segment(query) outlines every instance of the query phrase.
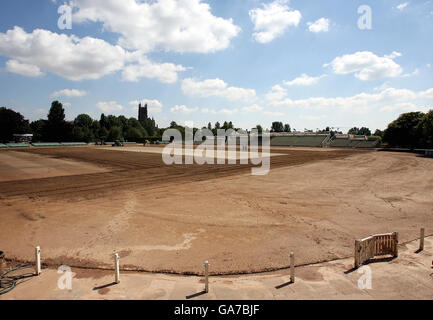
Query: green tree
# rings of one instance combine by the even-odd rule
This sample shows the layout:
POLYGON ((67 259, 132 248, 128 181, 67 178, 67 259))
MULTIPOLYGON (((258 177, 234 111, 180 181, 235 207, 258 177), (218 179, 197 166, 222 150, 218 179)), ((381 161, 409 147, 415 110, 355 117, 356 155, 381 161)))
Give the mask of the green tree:
POLYGON ((125 136, 124 136, 126 140, 131 141, 137 141, 143 138, 144 138, 143 132, 138 128, 130 127, 129 127, 126 132, 125 136))
POLYGON ((99 134, 100 130, 101 129, 100 124, 98 120, 93 120, 91 128, 93 136, 94 136, 94 138, 99 140, 100 138, 99 134))
POLYGON ((0 107, 0 141, 4 142, 8 142, 13 139, 13 134, 19 134, 30 133, 30 129, 29 122, 19 113, 4 107, 0 107))
POLYGON ((432 109, 424 115, 419 124, 417 130, 422 136, 421 142, 423 147, 428 148, 433 148, 433 109, 432 109))
POLYGON ((363 127, 359 129, 358 135, 371 136, 371 132, 369 128, 363 127))
POLYGON ((348 131, 348 134, 357 135, 358 135, 359 129, 360 128, 354 127, 352 128, 348 131))
POLYGON ((48 136, 43 138, 48 141, 48 140, 55 141, 59 142, 69 140, 68 138, 72 135, 72 131, 73 127, 69 124, 66 123, 65 118, 65 111, 62 104, 58 101, 52 102, 50 110, 48 114, 47 131, 48 136))
POLYGON ((153 119, 148 119, 144 120, 141 124, 149 136, 155 136, 158 132, 158 127, 157 127, 154 119, 152 118, 153 119))
POLYGON ((107 139, 111 141, 119 140, 123 140, 121 127, 117 126, 112 126, 109 131, 107 139))
POLYGON ((33 135, 33 141, 35 142, 39 142, 44 140, 45 139, 43 138, 48 136, 47 131, 47 120, 39 119, 41 120, 33 121, 30 125, 31 131, 33 135))
POLYGON ((101 127, 98 133, 98 137, 99 139, 104 141, 108 141, 108 137, 109 133, 108 129, 104 126, 101 126, 101 127))
POLYGON ((263 127, 260 125, 256 125, 256 128, 259 134, 262 134, 263 132, 263 127))
POLYGON ((390 123, 384 133, 383 137, 383 141, 394 147, 403 147, 413 149, 421 145, 422 137, 421 122, 425 114, 421 112, 410 112, 402 114, 394 121, 390 123))
POLYGON ((284 132, 284 127, 282 122, 274 122, 272 123, 271 132, 284 132))
POLYGON ((100 119, 99 123, 101 128, 104 127, 107 129, 108 129, 108 122, 106 116, 105 117, 104 113, 102 113, 100 119))
POLYGON ((356 127, 352 128, 348 131, 348 134, 358 135, 371 136, 371 132, 369 128, 363 127, 359 128, 356 127))
POLYGON ((375 136, 382 137, 383 137, 383 131, 379 129, 376 129, 373 135, 375 136))
POLYGON ((284 132, 290 133, 291 132, 291 128, 289 124, 285 124, 284 127, 284 132))
POLYGON ((85 128, 91 128, 93 124, 93 120, 89 115, 85 114, 80 114, 75 118, 74 123, 75 126, 79 126, 85 128))

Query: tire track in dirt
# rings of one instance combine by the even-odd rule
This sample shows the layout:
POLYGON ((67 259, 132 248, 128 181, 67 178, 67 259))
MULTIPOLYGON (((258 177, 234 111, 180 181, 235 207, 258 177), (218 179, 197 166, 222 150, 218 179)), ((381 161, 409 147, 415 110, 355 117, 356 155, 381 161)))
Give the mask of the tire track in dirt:
MULTIPOLYGON (((87 147, 88 148, 62 148, 34 149, 22 151, 50 157, 63 158, 89 162, 104 166, 112 170, 106 173, 100 173, 14 181, 0 183, 0 193, 4 198, 25 197, 75 198, 111 194, 119 190, 128 190, 135 189, 145 186, 148 191, 166 185, 207 180, 249 173, 253 165, 182 165, 168 166, 163 163, 161 155, 149 153, 119 152, 87 147)), ((285 155, 271 157, 271 169, 302 164, 316 161, 343 158, 363 151, 344 150, 321 152, 312 151, 284 150, 279 149, 278 153, 285 155)))

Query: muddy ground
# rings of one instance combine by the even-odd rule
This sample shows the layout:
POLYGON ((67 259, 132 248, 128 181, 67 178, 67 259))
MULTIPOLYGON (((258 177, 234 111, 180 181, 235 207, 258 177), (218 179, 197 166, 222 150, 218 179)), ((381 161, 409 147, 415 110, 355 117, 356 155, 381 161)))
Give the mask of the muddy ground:
POLYGON ((0 150, 0 214, 0 250, 5 251, 7 258, 32 260, 35 245, 41 245, 43 262, 53 265, 85 266, 111 268, 113 252, 120 252, 122 269, 182 273, 200 273, 204 260, 210 260, 212 273, 246 273, 282 268, 289 265, 289 252, 295 252, 297 265, 351 256, 355 239, 375 233, 399 231, 401 242, 416 238, 422 225, 429 229, 433 229, 433 160, 411 154, 352 150, 279 148, 271 149, 276 155, 271 158, 271 172, 264 176, 251 176, 251 165, 186 165, 166 166, 162 161, 161 155, 155 152, 129 152, 127 147, 116 151, 95 147, 34 148, 16 151, 0 150))

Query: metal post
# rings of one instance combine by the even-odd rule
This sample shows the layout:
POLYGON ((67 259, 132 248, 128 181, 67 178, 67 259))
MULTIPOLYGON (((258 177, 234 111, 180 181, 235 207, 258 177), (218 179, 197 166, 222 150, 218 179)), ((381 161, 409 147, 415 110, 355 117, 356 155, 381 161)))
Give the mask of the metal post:
POLYGON ((115 272, 115 282, 116 284, 120 283, 120 258, 118 254, 116 252, 114 256, 115 272))
POLYGON ((294 254, 292 251, 290 254, 290 282, 293 283, 295 282, 295 259, 294 254))
POLYGON ((424 249, 424 242, 425 232, 425 228, 423 227, 421 227, 420 232, 420 242, 419 249, 420 251, 424 249))
POLYGON ((207 261, 206 260, 204 264, 205 270, 205 292, 208 293, 209 291, 209 262, 207 261))
POLYGON ((35 249, 35 260, 36 264, 35 267, 35 271, 36 275, 40 275, 41 273, 41 251, 40 246, 37 246, 35 249))

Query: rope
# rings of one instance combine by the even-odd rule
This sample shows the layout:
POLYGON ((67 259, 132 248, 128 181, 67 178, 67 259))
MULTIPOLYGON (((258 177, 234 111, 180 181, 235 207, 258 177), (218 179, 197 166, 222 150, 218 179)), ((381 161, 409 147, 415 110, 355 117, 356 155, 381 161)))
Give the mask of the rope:
POLYGON ((0 295, 6 294, 7 293, 11 291, 18 285, 29 280, 34 276, 34 273, 21 273, 17 275, 12 275, 12 273, 26 269, 32 266, 31 264, 23 264, 12 268, 0 275, 0 295))

